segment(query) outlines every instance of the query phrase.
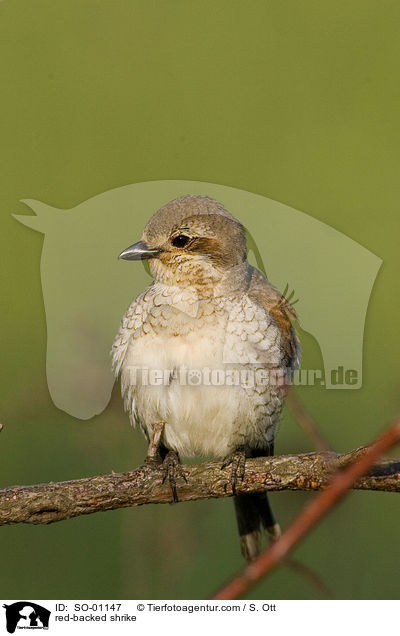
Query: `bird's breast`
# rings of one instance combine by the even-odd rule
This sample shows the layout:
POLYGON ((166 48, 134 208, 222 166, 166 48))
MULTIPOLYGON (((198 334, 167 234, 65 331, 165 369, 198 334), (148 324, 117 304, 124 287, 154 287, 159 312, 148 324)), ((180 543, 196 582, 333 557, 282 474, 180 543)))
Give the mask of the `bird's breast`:
POLYGON ((256 446, 266 434, 266 422, 280 406, 280 401, 269 392, 243 387, 242 379, 227 373, 228 368, 236 367, 240 371, 247 366, 243 363, 226 365, 228 342, 228 353, 233 350, 230 338, 240 343, 242 354, 247 348, 251 359, 254 344, 244 340, 228 327, 229 315, 219 307, 197 307, 196 313, 185 311, 176 306, 160 304, 152 306, 138 333, 131 339, 122 368, 122 384, 128 410, 150 437, 155 422, 165 421, 165 444, 185 456, 208 456, 225 457, 238 446, 248 444, 256 446))

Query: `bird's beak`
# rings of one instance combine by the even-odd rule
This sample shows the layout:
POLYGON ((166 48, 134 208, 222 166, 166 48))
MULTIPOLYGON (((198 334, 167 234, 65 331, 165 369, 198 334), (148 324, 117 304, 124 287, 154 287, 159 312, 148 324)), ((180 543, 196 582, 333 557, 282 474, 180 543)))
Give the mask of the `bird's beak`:
POLYGON ((130 260, 141 260, 145 259, 156 258, 160 254, 161 250, 157 248, 152 248, 147 245, 144 241, 139 241, 132 245, 127 248, 119 255, 119 259, 130 260))

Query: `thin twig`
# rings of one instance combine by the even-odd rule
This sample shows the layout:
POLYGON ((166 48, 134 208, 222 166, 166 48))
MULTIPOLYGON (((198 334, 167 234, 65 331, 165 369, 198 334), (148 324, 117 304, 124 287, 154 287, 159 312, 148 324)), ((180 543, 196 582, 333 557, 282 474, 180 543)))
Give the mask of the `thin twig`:
MULTIPOLYGON (((264 551, 215 594, 214 599, 235 599, 245 594, 262 578, 281 563, 298 542, 331 510, 336 503, 345 496, 354 485, 371 467, 381 455, 391 447, 400 441, 400 418, 391 426, 371 445, 363 450, 349 466, 343 470, 339 471, 328 488, 311 502, 277 541, 264 551)), ((400 480, 400 474, 396 479, 400 480)))
MULTIPOLYGON (((16 523, 46 524, 86 514, 125 507, 156 503, 172 503, 172 494, 169 485, 163 482, 164 472, 161 467, 147 463, 130 472, 115 473, 70 481, 26 486, 13 486, 0 490, 0 525, 16 523)), ((236 485, 237 493, 291 490, 318 490, 326 488, 335 470, 346 467, 350 463, 368 453, 368 448, 359 448, 347 454, 319 453, 256 458, 247 460, 245 478, 236 485)), ((230 467, 222 470, 218 461, 184 466, 187 482, 178 479, 177 490, 179 502, 232 496, 230 467)), ((370 474, 358 480, 353 487, 358 489, 400 492, 400 460, 382 460, 370 474)))
POLYGON ((305 408, 298 395, 293 388, 293 386, 291 386, 288 391, 286 398, 287 403, 299 424, 308 435, 313 442, 316 449, 322 451, 329 451, 330 447, 328 443, 313 419, 305 408))
POLYGON ((332 591, 321 577, 309 566, 303 563, 296 559, 290 558, 285 558, 281 564, 289 568, 298 574, 309 582, 309 584, 313 585, 318 592, 322 595, 326 597, 333 598, 333 593, 332 591))

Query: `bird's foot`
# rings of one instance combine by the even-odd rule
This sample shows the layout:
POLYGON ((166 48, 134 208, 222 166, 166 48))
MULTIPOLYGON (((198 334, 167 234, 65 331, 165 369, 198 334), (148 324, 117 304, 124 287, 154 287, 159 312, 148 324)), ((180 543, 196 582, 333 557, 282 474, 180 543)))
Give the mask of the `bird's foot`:
POLYGON ((159 422, 154 425, 153 430, 153 434, 148 447, 147 455, 145 460, 145 464, 152 466, 161 464, 163 460, 161 453, 161 449, 162 445, 161 439, 164 431, 165 423, 163 422, 159 422))
POLYGON ((223 469, 230 465, 231 465, 231 481, 232 491, 234 495, 236 492, 236 486, 239 478, 242 482, 245 475, 245 470, 246 456, 244 447, 239 447, 232 453, 226 457, 222 464, 221 469, 223 469))
POLYGON ((162 465, 163 477, 162 484, 168 479, 169 484, 172 492, 174 503, 178 502, 177 489, 176 478, 181 477, 187 484, 187 478, 185 473, 183 470, 178 453, 172 450, 169 450, 166 455, 162 465))

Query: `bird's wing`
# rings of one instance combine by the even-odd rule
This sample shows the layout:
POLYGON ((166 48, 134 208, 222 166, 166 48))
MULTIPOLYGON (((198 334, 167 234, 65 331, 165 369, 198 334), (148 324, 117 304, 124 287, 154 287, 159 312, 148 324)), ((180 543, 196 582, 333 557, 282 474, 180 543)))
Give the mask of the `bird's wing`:
POLYGON ((279 328, 282 335, 281 345, 285 356, 285 365, 293 370, 299 367, 300 349, 299 342, 294 328, 291 322, 298 322, 297 315, 291 304, 285 298, 268 280, 258 269, 250 266, 251 275, 248 294, 249 298, 263 308, 273 319, 279 328))
POLYGON ((118 377, 131 339, 135 337, 135 334, 139 335, 147 314, 147 309, 148 303, 146 300, 148 293, 148 289, 135 299, 128 308, 121 321, 119 330, 113 344, 111 352, 112 358, 112 366, 115 376, 118 377))

